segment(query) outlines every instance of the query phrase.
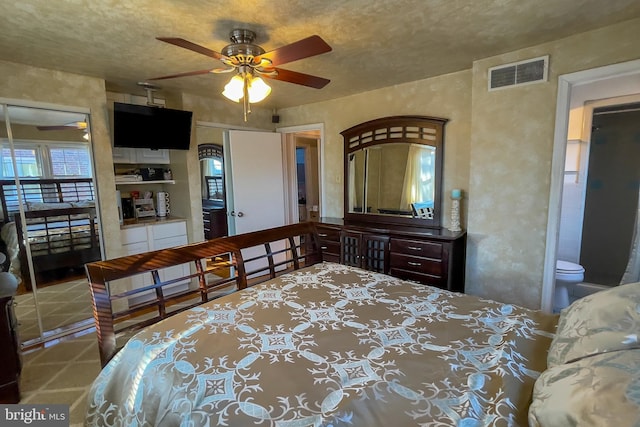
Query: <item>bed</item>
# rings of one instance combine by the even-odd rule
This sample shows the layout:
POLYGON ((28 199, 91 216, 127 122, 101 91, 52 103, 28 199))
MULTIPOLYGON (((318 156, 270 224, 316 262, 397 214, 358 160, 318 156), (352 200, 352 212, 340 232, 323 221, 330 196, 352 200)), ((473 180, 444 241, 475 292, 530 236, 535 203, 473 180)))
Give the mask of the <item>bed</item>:
POLYGON ((359 426, 417 425, 422 426, 545 426, 592 425, 568 410, 590 415, 597 425, 637 425, 640 402, 638 376, 640 351, 626 336, 640 325, 640 286, 618 288, 604 304, 595 297, 561 314, 557 332, 558 316, 439 289, 340 264, 322 262, 313 224, 307 223, 112 260, 87 264, 103 369, 90 390, 86 425, 359 426), (141 274, 153 274, 155 283, 143 291, 155 290, 157 299, 141 309, 145 319, 132 326, 133 310, 113 311, 119 301, 134 292, 110 293, 110 282, 141 274), (165 297, 158 270, 174 263, 193 262, 192 276, 199 286, 193 291, 200 301, 180 305, 189 295, 165 297), (611 379, 618 384, 596 416, 617 416, 617 424, 604 424, 592 415, 593 390, 604 391, 600 384, 611 379), (607 359, 590 375, 582 377, 572 364, 600 357, 607 359), (147 326, 128 339, 120 350, 118 335, 139 326, 147 326), (238 287, 232 293, 215 293, 231 285, 238 287), (262 270, 246 267, 264 259, 262 270), (226 265, 230 274, 219 274, 220 265, 226 265), (604 308, 611 312, 601 316, 596 313, 604 308), (627 316, 622 324, 613 318, 627 316))
POLYGON ((54 270, 73 267, 81 268, 85 263, 101 259, 101 255, 97 215, 93 195, 93 185, 91 179, 61 179, 57 180, 21 180, 20 191, 26 210, 24 214, 24 227, 18 211, 18 188, 12 180, 0 181, 0 195, 4 224, 0 233, 10 262, 10 271, 22 280, 24 290, 31 290, 26 243, 29 243, 35 273, 39 275, 54 270))

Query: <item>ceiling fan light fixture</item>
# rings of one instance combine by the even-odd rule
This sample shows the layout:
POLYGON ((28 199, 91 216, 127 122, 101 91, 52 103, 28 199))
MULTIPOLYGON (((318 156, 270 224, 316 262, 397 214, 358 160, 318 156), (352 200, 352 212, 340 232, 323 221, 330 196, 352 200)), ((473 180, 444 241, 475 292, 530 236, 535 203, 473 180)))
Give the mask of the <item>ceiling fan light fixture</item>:
MULTIPOLYGON (((247 80, 249 99, 249 103, 256 103, 265 99, 271 92, 271 87, 265 83, 263 79, 259 77, 254 77, 249 74, 247 76, 247 80)), ((237 74, 224 86, 223 96, 235 102, 239 102, 244 96, 244 83, 245 79, 239 74, 237 74)))
POLYGON ((261 101, 265 99, 271 92, 271 87, 265 83, 263 79, 259 77, 254 77, 249 83, 249 103, 256 103, 261 101))
POLYGON ((236 74, 225 86, 222 94, 231 101, 238 102, 242 99, 243 95, 244 80, 240 74, 236 74))

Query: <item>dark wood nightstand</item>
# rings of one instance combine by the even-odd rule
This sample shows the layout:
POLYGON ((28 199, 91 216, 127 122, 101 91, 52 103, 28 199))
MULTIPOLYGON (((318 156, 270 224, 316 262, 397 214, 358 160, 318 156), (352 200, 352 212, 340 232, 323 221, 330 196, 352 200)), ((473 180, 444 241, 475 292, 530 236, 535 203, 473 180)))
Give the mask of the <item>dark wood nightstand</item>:
POLYGON ((14 310, 15 279, 11 273, 1 272, 0 275, 0 348, 3 348, 0 352, 0 403, 13 404, 20 402, 19 382, 19 378, 21 370, 20 345, 17 330, 17 321, 14 310))

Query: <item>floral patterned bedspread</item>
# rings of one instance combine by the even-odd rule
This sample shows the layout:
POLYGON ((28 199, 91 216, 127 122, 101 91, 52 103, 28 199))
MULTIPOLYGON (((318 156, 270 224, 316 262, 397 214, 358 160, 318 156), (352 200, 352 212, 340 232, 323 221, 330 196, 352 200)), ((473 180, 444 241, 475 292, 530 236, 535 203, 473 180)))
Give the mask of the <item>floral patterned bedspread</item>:
POLYGON ((397 426, 492 426, 525 425, 534 382, 546 365, 546 358, 557 316, 412 283, 376 273, 332 263, 321 263, 221 298, 159 322, 135 335, 104 369, 94 383, 88 399, 87 425, 158 426, 397 426))

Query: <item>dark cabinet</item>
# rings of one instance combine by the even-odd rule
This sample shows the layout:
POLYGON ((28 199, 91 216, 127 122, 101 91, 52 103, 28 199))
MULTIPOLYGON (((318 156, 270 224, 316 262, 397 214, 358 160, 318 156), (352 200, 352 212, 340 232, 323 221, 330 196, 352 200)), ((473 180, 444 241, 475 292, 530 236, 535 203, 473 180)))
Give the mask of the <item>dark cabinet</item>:
POLYGON ((359 267, 364 269, 383 273, 388 272, 389 258, 389 236, 361 232, 344 229, 341 234, 341 263, 347 265, 359 267))
POLYGON ((212 208, 203 206, 203 220, 204 236, 207 241, 218 237, 228 236, 228 228, 226 210, 219 208, 212 208))
POLYGON ((21 362, 19 350, 19 339, 17 333, 17 320, 14 311, 14 298, 9 296, 0 298, 0 347, 3 349, 0 352, 0 403, 13 404, 20 402, 19 383, 19 379, 21 368, 21 362))
POLYGON ((400 278, 458 292, 464 292, 466 232, 451 232, 445 229, 426 229, 391 226, 386 227, 367 224, 345 224, 342 220, 336 219, 316 224, 324 261, 337 262, 391 275, 400 278))

